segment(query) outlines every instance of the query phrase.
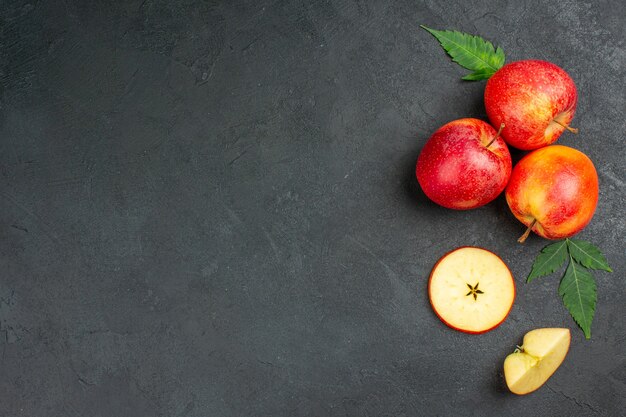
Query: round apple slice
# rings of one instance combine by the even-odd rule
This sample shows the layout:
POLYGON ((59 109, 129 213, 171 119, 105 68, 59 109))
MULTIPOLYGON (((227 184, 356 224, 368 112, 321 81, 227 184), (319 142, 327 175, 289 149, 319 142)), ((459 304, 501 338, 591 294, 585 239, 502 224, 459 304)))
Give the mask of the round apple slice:
POLYGON ((512 275, 506 264, 496 255, 484 249, 475 247, 461 247, 443 256, 437 263, 431 272, 428 291, 431 304, 436 314, 446 325, 463 332, 477 334, 486 332, 495 328, 503 322, 512 307, 515 296, 515 287, 512 275))

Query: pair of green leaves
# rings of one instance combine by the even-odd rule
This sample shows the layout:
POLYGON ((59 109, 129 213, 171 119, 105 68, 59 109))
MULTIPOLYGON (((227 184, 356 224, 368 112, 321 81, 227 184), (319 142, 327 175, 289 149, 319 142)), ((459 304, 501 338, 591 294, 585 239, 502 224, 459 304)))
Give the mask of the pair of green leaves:
POLYGON ((527 279, 529 283, 538 277, 551 274, 561 268, 565 262, 569 262, 559 286, 559 294, 562 298, 565 306, 584 333, 588 340, 591 336, 591 325, 594 315, 597 298, 596 283, 590 270, 603 270, 609 272, 613 272, 600 249, 588 242, 582 240, 566 239, 544 247, 533 263, 532 269, 527 279))
POLYGON ((487 79, 491 77, 494 73, 504 65, 505 57, 503 50, 499 47, 495 48, 491 42, 485 40, 480 37, 456 31, 439 31, 421 25, 421 27, 429 32, 436 38, 447 53, 452 57, 453 61, 465 68, 473 72, 461 78, 464 80, 473 81, 487 79))

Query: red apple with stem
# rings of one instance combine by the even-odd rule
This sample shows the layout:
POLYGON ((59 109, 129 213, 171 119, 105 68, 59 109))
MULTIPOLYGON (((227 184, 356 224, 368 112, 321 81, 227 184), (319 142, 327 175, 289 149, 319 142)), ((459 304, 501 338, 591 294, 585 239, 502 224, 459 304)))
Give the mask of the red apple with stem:
POLYGON ((524 60, 506 64, 490 77, 485 88, 484 99, 487 114, 493 126, 506 125, 501 134, 508 145, 523 150, 532 150, 554 143, 565 129, 575 133, 578 131, 569 126, 574 116, 577 102, 577 91, 573 80, 563 69, 549 62, 538 60, 524 60))
POLYGON ((416 166, 416 177, 424 193, 432 200, 438 204, 448 208, 461 210, 479 207, 495 199, 505 188, 511 173, 511 157, 507 146, 496 130, 484 121, 471 118, 466 118, 453 121, 439 128, 426 143, 418 158, 416 166))
POLYGON ((526 231, 518 241, 523 242, 528 236, 531 230, 546 239, 560 239, 570 237, 582 230, 590 221, 596 209, 599 189, 597 173, 591 160, 583 153, 575 149, 560 145, 553 145, 533 151, 520 160, 514 168, 505 192, 506 200, 515 217, 528 227, 526 231))

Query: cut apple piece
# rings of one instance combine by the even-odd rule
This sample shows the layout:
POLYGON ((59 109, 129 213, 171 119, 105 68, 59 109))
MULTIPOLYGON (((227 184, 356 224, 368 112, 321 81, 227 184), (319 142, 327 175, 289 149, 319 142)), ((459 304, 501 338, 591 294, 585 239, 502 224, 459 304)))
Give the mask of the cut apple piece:
POLYGON ((506 382, 511 392, 520 395, 527 394, 536 390, 544 384, 562 363, 569 349, 571 336, 569 329, 561 328, 543 328, 530 331, 524 336, 523 345, 505 359, 504 366, 504 373, 506 382))
POLYGON ((445 255, 440 259, 432 270, 429 282, 429 296, 431 304, 437 316, 447 325, 462 332, 477 334, 486 332, 495 328, 504 321, 513 305, 515 294, 515 287, 512 275, 506 264, 496 255, 485 249, 474 247, 461 247, 445 255))

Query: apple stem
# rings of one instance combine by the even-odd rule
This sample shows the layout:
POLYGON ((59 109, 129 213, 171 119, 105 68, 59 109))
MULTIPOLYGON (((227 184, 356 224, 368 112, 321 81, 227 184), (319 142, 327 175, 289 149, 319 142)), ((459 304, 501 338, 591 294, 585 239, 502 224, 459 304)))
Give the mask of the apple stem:
POLYGON ((555 119, 554 118, 553 122, 561 126, 566 129, 572 133, 577 134, 579 131, 579 129, 570 127, 570 126, 563 123, 555 119))
POLYGON ((518 240, 519 243, 524 243, 525 241, 528 237, 529 236, 532 229, 538 220, 534 219, 533 220, 524 233, 518 240))
POLYGON ((496 136, 486 145, 486 148, 488 148, 500 135, 502 131, 505 126, 504 122, 503 124, 502 122, 496 136))

